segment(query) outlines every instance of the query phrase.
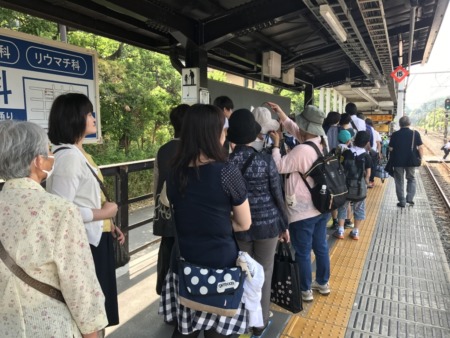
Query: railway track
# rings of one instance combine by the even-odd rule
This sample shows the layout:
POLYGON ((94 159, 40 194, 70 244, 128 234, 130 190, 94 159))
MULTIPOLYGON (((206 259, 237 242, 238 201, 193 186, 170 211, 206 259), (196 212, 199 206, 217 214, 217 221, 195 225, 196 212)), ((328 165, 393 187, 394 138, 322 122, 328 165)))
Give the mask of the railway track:
POLYGON ((450 165, 440 160, 442 153, 440 150, 442 140, 436 135, 428 135, 423 138, 426 158, 427 157, 436 159, 427 161, 420 169, 425 190, 435 221, 444 250, 448 262, 450 262, 450 222, 448 221, 450 216, 450 165))

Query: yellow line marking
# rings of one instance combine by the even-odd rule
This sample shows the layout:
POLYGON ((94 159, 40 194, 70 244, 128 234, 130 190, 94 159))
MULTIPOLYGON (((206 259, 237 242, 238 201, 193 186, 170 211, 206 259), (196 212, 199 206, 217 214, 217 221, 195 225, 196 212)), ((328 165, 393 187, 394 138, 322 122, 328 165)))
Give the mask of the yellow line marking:
POLYGON ((388 181, 387 178, 384 183, 377 179, 375 187, 369 190, 366 202, 366 219, 360 226, 360 239, 356 241, 348 237, 350 229, 345 231, 345 236, 343 240, 337 240, 330 253, 331 267, 331 273, 330 282, 331 292, 329 296, 322 296, 318 293, 314 292, 314 301, 309 304, 304 304, 304 310, 298 314, 292 315, 287 325, 280 336, 286 338, 317 337, 331 337, 335 338, 344 337, 353 306, 368 250, 376 224, 380 207, 388 181))

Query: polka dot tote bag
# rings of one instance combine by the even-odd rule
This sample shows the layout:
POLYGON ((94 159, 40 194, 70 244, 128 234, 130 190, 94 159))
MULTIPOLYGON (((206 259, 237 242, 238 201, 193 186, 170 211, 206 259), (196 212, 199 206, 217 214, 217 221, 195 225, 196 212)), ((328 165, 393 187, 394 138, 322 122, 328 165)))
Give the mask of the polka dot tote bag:
POLYGON ((240 305, 243 293, 243 287, 245 275, 240 267, 235 267, 220 269, 209 268, 196 265, 180 260, 179 263, 179 295, 180 303, 185 306, 195 310, 231 317, 235 315, 240 305))

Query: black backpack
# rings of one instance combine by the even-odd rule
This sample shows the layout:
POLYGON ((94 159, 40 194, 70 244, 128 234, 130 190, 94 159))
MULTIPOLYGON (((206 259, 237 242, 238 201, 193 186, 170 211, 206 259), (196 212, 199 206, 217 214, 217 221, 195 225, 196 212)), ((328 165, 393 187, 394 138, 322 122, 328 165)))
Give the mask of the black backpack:
POLYGON ((347 195, 347 187, 344 169, 336 155, 332 154, 322 154, 317 146, 312 142, 307 141, 303 143, 308 145, 314 148, 318 156, 318 158, 309 170, 301 176, 311 194, 313 203, 317 210, 322 213, 328 212, 344 205, 347 195), (311 188, 306 179, 308 177, 314 178, 315 186, 311 188))
POLYGON ((364 154, 357 155, 350 150, 343 151, 343 157, 344 159, 343 164, 345 172, 347 185, 348 189, 347 200, 354 201, 360 201, 366 198, 367 194, 367 186, 365 180, 365 173, 366 165, 365 158, 364 154))

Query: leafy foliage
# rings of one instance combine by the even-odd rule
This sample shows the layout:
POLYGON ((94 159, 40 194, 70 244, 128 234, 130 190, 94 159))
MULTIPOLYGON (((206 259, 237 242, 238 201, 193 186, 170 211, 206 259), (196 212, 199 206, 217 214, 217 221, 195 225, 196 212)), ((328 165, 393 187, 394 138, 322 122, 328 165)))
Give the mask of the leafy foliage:
POLYGON ((412 123, 417 125, 423 128, 428 130, 439 131, 444 131, 445 125, 445 115, 444 102, 446 97, 442 97, 442 98, 430 100, 421 105, 418 109, 412 110, 407 110, 407 114, 410 116, 412 123))

